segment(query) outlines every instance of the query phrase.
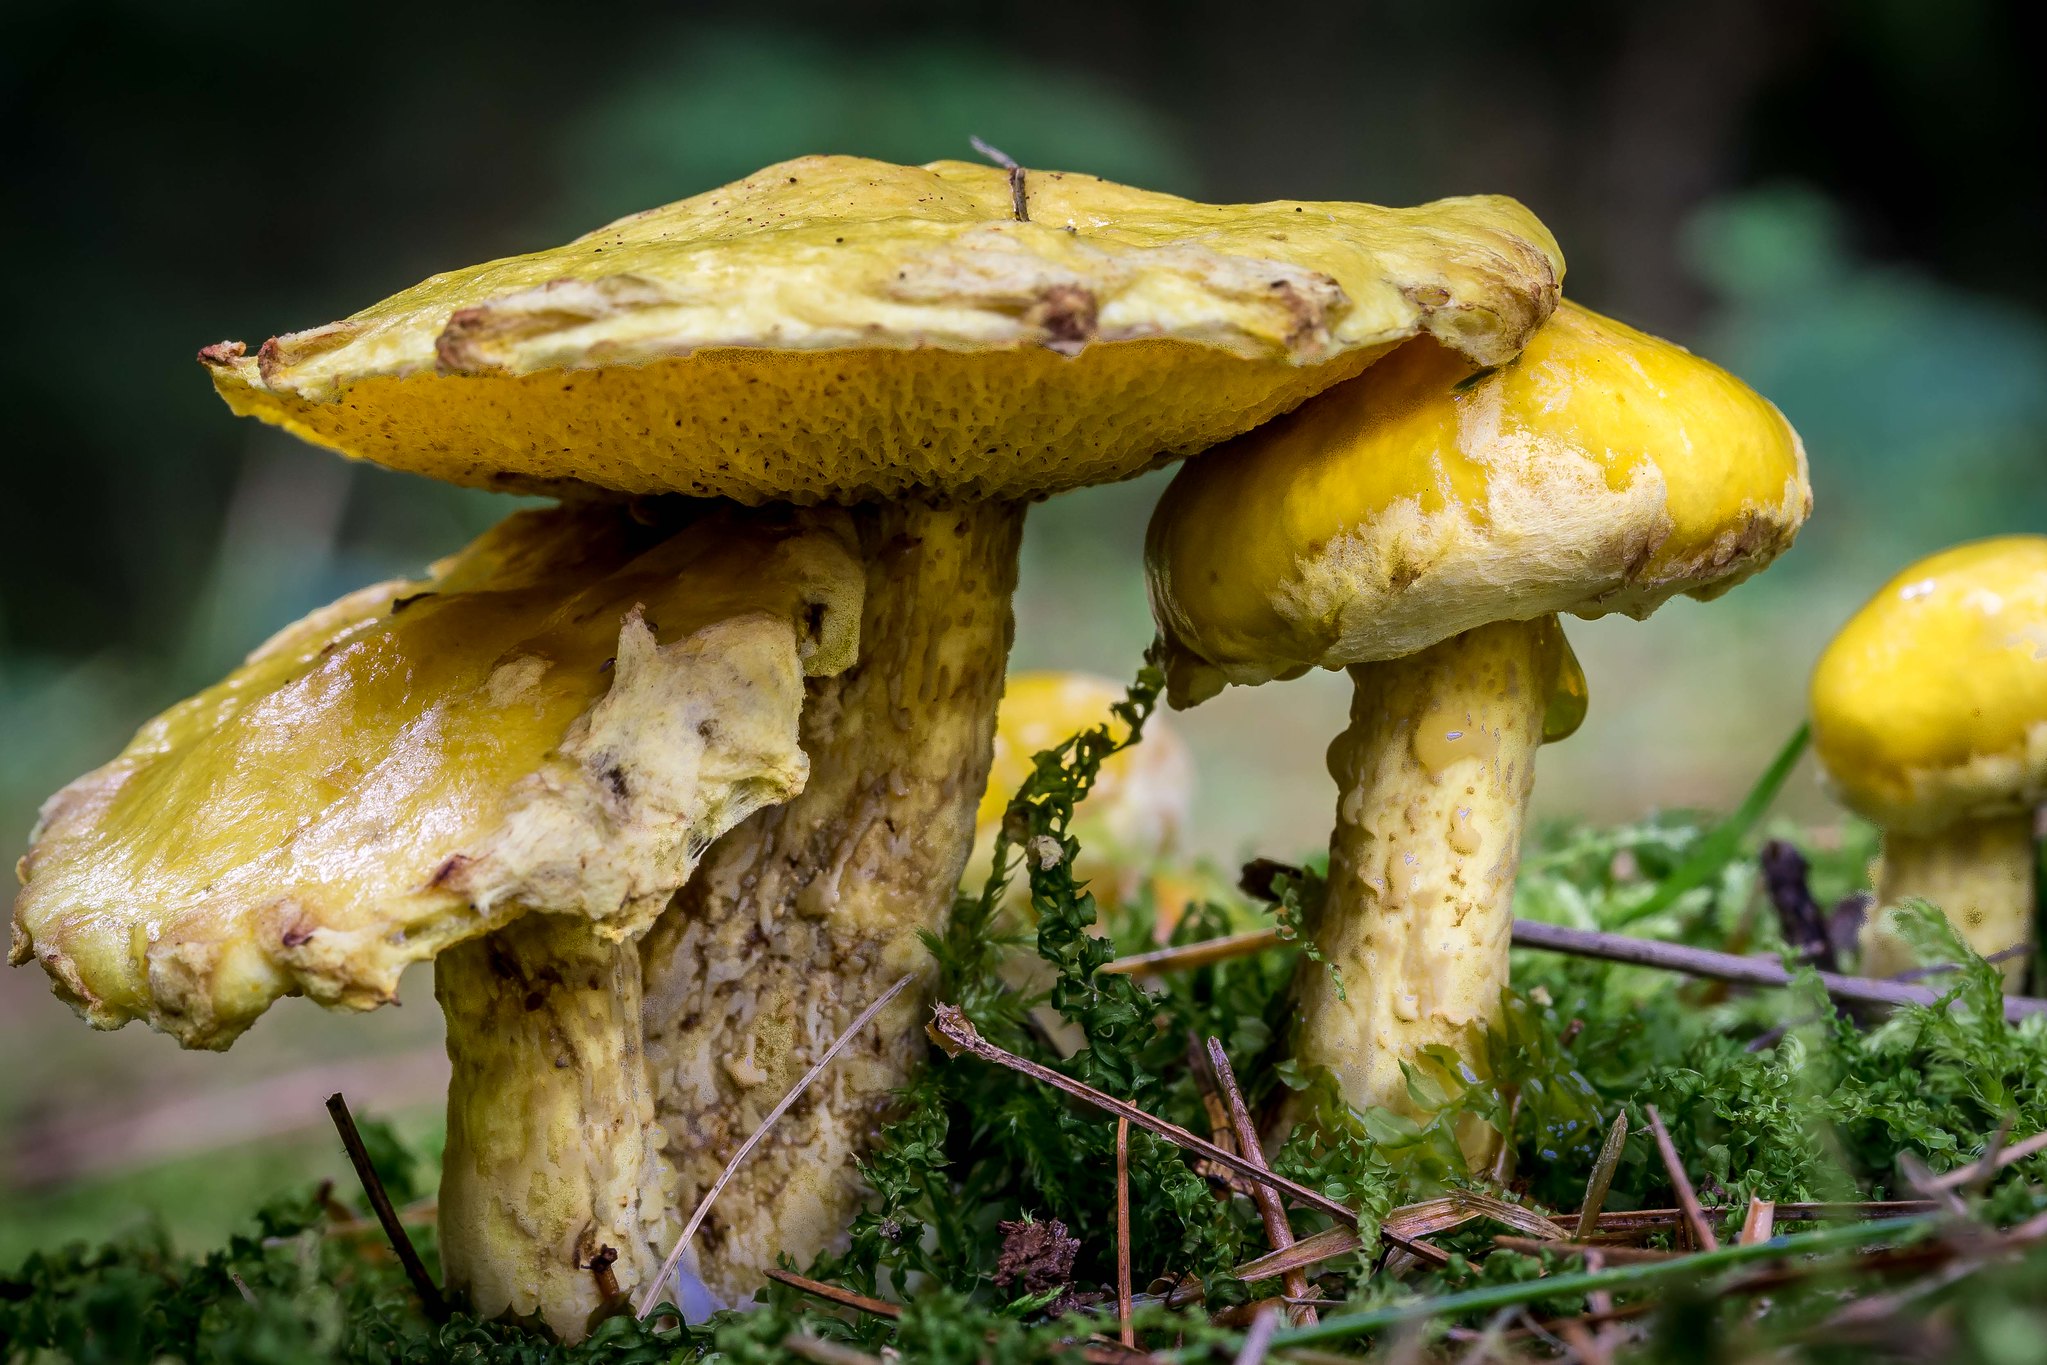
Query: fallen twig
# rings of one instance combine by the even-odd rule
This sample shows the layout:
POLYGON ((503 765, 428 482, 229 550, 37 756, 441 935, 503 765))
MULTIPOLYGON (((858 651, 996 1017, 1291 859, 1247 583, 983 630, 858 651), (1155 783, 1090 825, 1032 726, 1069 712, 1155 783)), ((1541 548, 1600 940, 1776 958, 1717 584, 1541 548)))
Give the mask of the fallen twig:
POLYGON ((1550 1252, 1561 1255, 1586 1258, 1600 1255, 1612 1264, 1631 1264, 1636 1262, 1669 1260, 1684 1254, 1634 1246, 1577 1241, 1551 1240, 1508 1234, 1496 1234, 1493 1240, 1498 1248, 1532 1255, 1550 1252))
POLYGON ((1262 1365, 1281 1319, 1277 1310, 1268 1307, 1261 1310, 1254 1319, 1236 1356, 1234 1365, 1262 1365))
POLYGON ((1024 167, 1005 152, 993 146, 977 136, 970 136, 969 142, 977 152, 992 162, 1008 171, 1014 221, 1029 222, 1029 216, 1024 167))
POLYGON ((643 1295, 636 1313, 643 1321, 663 1303, 665 1290, 710 1206, 752 1150, 797 1099, 816 1080, 841 1050, 897 995, 915 979, 914 972, 901 977, 858 1015, 787 1094, 780 1100, 733 1155, 701 1200, 666 1259, 643 1295))
POLYGON ((963 1052, 1029 1076, 1139 1126, 1190 1152, 1207 1157, 1257 1183, 1266 1184, 1302 1204, 1320 1211, 1355 1229, 1358 1219, 1357 1211, 1306 1186, 1269 1171, 1235 1152, 1231 1152, 1143 1109, 985 1041, 960 1009, 949 1004, 935 1005, 929 1031, 938 1045, 952 1057, 963 1052))
POLYGON ((1690 1180, 1683 1167, 1681 1159, 1655 1105, 1650 1104, 1643 1106, 1656 1145, 1686 1221, 1694 1248, 1710 1253, 1719 1249, 1718 1239, 1697 1198, 1690 1180))
POLYGON ((1191 969, 1262 952, 1285 943, 1278 928, 1256 930, 1120 957, 1109 962, 1097 969, 1098 974, 1119 975, 1142 974, 1191 969))
POLYGON ((1116 1220, 1117 1288, 1120 1344, 1128 1349, 1136 1347, 1132 1322, 1132 1279, 1130 1245, 1129 1173, 1129 1119, 1119 1115, 1116 1134, 1116 1220))
POLYGON ((902 1311, 898 1305, 864 1295, 851 1290, 778 1268, 768 1268, 765 1273, 770 1278, 805 1293, 863 1312, 890 1319, 898 1319, 902 1311))
MULTIPOLYGON (((1548 951, 1670 971, 1736 984, 1780 988, 1792 985, 1792 974, 1773 958, 1742 955, 1626 935, 1517 919, 1512 927, 1512 944, 1520 948, 1548 951)), ((1116 959, 1097 970, 1106 974, 1125 974, 1186 969, 1269 950, 1285 942, 1276 928, 1232 935, 1116 959)), ((1939 1004, 1942 993, 1902 980, 1857 977, 1822 971, 1816 974, 1827 994, 1835 1000, 1891 1006, 1939 1004)), ((2006 995, 2003 1011, 2008 1023, 2047 1012, 2047 999, 2006 995)))
POLYGON ((1938 1190, 1958 1189, 1984 1181, 1998 1171, 2047 1149, 2047 1130, 2006 1146, 1989 1146, 1978 1160, 1932 1178, 1929 1183, 1931 1188, 1938 1190))
POLYGON ((428 1318, 437 1323, 447 1319, 445 1302, 401 1223, 369 1155, 343 1095, 337 1092, 327 1097, 326 1104, 346 1151, 380 1224, 428 1318))
MULTIPOLYGON (((1527 920, 1514 921, 1513 945, 1671 971, 1738 984, 1779 987, 1791 984, 1792 974, 1776 961, 1623 935, 1585 930, 1527 920)), ((1835 1000, 1893 1006, 1938 1004, 1942 995, 1928 988, 1904 982, 1818 972, 1819 979, 1827 994, 1835 1000)), ((2004 1017, 2011 1023, 2047 1011, 2047 1000, 2007 995, 2004 1000, 2004 1017)))
MULTIPOLYGON (((1288 1329, 1276 1334, 1271 1344, 1275 1350, 1374 1333, 1405 1323, 1483 1311, 1545 1299, 1604 1290, 1630 1290, 1759 1261, 1845 1249, 1921 1231, 1932 1225, 1924 1218, 1876 1221, 1820 1230, 1746 1246, 1732 1246, 1682 1257, 1498 1285, 1412 1301, 1327 1319, 1313 1327, 1288 1329)), ((1208 1349, 1201 1346, 1162 1353, 1158 1359, 1191 1362, 1208 1349)))
MULTIPOLYGON (((1266 1165, 1256 1129, 1222 1042, 1219 1038, 1209 1037, 1206 1047, 1208 1060, 1219 1085, 1238 1147, 1246 1157, 1262 1167, 1266 1165)), ((1292 1229, 1278 1195, 1268 1187, 1256 1185, 1254 1198, 1272 1250, 1283 1251, 1294 1243, 1292 1229)), ((1295 1269, 1284 1274, 1286 1293, 1295 1298, 1305 1297, 1309 1291, 1305 1271, 1295 1269)), ((1318 1320, 1314 1307, 1298 1307, 1290 1310, 1290 1319, 1296 1325, 1310 1324, 1318 1320)))

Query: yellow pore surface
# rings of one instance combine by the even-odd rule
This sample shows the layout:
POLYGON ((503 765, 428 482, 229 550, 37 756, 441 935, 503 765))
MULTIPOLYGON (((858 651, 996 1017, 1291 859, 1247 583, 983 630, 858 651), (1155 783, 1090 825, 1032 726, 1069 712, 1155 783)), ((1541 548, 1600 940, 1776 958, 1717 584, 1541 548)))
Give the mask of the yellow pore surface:
POLYGON ((1925 834, 1960 820, 2015 814, 2047 800, 2047 536, 2023 535, 1964 544, 1925 558, 1893 578, 1848 622, 1822 655, 1811 682, 1811 716, 1816 753, 1844 803, 1888 828, 1925 834))
POLYGON ((562 247, 441 274, 337 323, 270 339, 253 355, 231 342, 201 352, 229 406, 351 455, 471 486, 541 488, 564 481, 760 501, 890 497, 916 488, 965 496, 1032 496, 1124 477, 1247 429, 1352 375, 1392 344, 1425 333, 1484 365, 1509 359, 1555 306, 1563 265, 1551 236, 1519 203, 1496 197, 1453 199, 1404 210, 1350 203, 1204 204, 1073 174, 1033 171, 1026 179, 1027 221, 1018 221, 1006 172, 952 161, 914 168, 850 157, 809 157, 772 166, 743 181, 621 220, 562 247))
POLYGON ((60 993, 102 1028, 144 1018, 191 1046, 224 1047, 278 996, 303 992, 325 1003, 364 1009, 391 999, 402 967, 532 909, 585 916, 614 939, 643 928, 714 836, 755 808, 800 790, 808 768, 796 742, 804 674, 843 669, 856 650, 863 582, 843 513, 709 513, 679 530, 645 528, 614 505, 517 513, 420 581, 383 583, 348 596, 282 631, 221 682, 150 721, 120 756, 52 797, 18 873, 13 959, 40 959, 60 993))
POLYGON ((1722 370, 1674 346, 1566 302, 1513 362, 1474 374, 1467 360, 1430 341, 1415 342, 1299 410, 1182 467, 1160 502, 1148 534, 1147 561, 1153 607, 1173 651, 1168 670, 1175 705, 1197 702, 1223 686, 1407 655, 1481 624, 1561 613, 1646 615, 1676 592, 1709 597, 1762 568, 1789 545, 1811 506, 1803 448, 1773 405, 1722 370))

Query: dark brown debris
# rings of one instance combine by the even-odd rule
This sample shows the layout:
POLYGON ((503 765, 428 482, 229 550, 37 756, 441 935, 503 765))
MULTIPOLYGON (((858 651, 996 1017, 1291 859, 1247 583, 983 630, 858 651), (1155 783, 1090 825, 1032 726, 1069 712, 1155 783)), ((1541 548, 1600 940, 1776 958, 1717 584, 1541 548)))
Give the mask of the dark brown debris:
POLYGON ((995 1277, 996 1285, 1006 1288, 1016 1285, 1025 1295, 1033 1295, 1069 1283, 1080 1243, 1060 1220, 1023 1220, 1001 1222, 998 1226, 1004 1238, 995 1277))

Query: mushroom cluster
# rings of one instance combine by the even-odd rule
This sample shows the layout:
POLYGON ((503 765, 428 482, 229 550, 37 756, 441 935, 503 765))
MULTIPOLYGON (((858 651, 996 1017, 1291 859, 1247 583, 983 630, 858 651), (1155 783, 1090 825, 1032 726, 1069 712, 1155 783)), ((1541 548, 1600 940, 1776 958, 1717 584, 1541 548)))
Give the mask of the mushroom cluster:
MULTIPOLYGON (((438 275, 340 322, 200 355, 229 406, 350 456, 456 483, 562 496, 561 509, 514 518, 420 583, 369 588, 291 627, 227 680, 149 724, 121 757, 53 798, 24 863, 14 941, 97 1026, 143 1018, 194 1046, 224 1046, 279 995, 362 1009, 392 999, 401 966, 433 955, 454 1065, 440 1239, 448 1285, 482 1314, 520 1316, 572 1341, 644 1286, 663 1227, 707 1189, 736 1145, 886 981, 931 969, 920 935, 942 924, 973 841, 1008 648, 1020 526, 1029 499, 1136 474, 1242 434, 1422 339, 1468 369, 1509 363, 1555 310, 1563 262, 1543 226, 1511 200, 1469 197, 1403 210, 1344 203, 1201 204, 1074 175, 821 157, 790 162, 545 251, 438 275)), ((805 1261, 841 1235, 862 1194, 855 1161, 919 1053, 918 991, 906 991, 783 1121, 713 1208, 689 1268, 715 1302, 741 1301, 781 1255, 805 1261)))
MULTIPOLYGON (((1350 726, 1328 750, 1339 795, 1325 901, 1309 930, 1321 953, 1300 965, 1291 1052, 1298 1066, 1327 1074, 1344 1105, 1415 1113, 1405 1070, 1450 1055, 1461 1070, 1483 1067, 1482 1028, 1497 1019, 1507 981, 1513 887, 1537 747, 1571 734, 1587 710, 1585 683, 1556 617, 1648 614, 1672 595, 1712 598, 1761 569, 1790 544, 1811 503, 1801 443, 1775 408, 1720 369, 1673 346, 1566 302, 1508 362, 1485 368, 1425 337, 1408 344, 1358 378, 1182 466, 1156 508, 1146 547, 1151 598, 1167 647, 1168 700, 1193 706, 1226 686, 1299 676, 1311 667, 1348 668, 1355 686, 1350 726)), ((1461 1133, 1468 1160, 1487 1159, 1495 1134, 1461 1133)))

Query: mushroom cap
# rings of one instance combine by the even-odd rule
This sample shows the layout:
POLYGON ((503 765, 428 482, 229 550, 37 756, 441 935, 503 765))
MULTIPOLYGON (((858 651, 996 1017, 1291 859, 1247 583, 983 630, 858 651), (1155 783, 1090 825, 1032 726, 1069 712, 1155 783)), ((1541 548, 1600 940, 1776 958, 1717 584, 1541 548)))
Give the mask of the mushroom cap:
POLYGON ((1889 829, 1924 835, 1960 821, 2013 815, 2047 802, 2047 535, 2017 535, 1963 544, 1920 560, 1889 581, 1849 620, 1823 653, 1812 677, 1810 703, 1815 753, 1843 803, 1889 829))
POLYGON ((665 508, 696 520, 651 530, 615 503, 516 513, 419 581, 385 582, 349 595, 278 633, 227 678, 148 722, 115 760, 70 784, 47 802, 19 871, 12 960, 39 959, 61 994, 100 1028, 144 1018, 189 1046, 225 1047, 280 995, 304 993, 324 1004, 366 1008, 392 1000, 402 968, 531 910, 586 917, 614 941, 643 930, 715 837, 755 809, 800 791, 808 770, 796 736, 806 674, 837 672, 855 657, 864 582, 844 513, 665 508))
POLYGON ((1354 374, 1391 344, 1426 333, 1484 365, 1507 360, 1554 307, 1563 265, 1549 232, 1520 204, 1498 197, 1452 199, 1405 210, 1347 203, 1203 204, 1071 173, 1028 173, 1028 221, 1017 221, 1006 171, 951 161, 917 168, 833 155, 782 162, 735 184, 623 219, 561 247, 438 275, 342 321, 268 340, 254 356, 230 341, 200 353, 229 405, 349 455, 463 485, 540 490, 581 483, 618 490, 728 496, 744 502, 885 499, 914 489, 970 497, 1027 497, 1127 477, 1247 429, 1354 374))
MULTIPOLYGON (((1083 847, 1076 876, 1094 884, 1099 898, 1114 890, 1106 879, 1123 869, 1142 875, 1150 863, 1177 846, 1189 822, 1193 785, 1192 758, 1181 736, 1156 715, 1147 722, 1141 743, 1112 754, 1103 764, 1089 795, 1076 809, 1073 831, 1083 847)), ((1025 671, 1009 674, 999 709, 989 779, 976 812, 976 839, 966 886, 973 891, 986 873, 1008 803, 1033 770, 1035 754, 1058 746, 1086 730, 1106 724, 1116 739, 1127 737, 1129 727, 1111 711, 1126 696, 1124 685, 1085 672, 1025 671)))
POLYGON ((1789 545, 1811 506, 1805 456, 1797 436, 1772 405, 1727 373, 1679 348, 1566 302, 1514 360, 1474 374, 1468 360, 1429 340, 1417 341, 1290 415, 1184 465, 1162 497, 1148 531, 1147 566, 1152 605, 1169 648, 1169 696, 1183 707, 1224 687, 1408 655, 1481 624, 1568 612, 1589 618, 1616 611, 1643 618, 1676 592, 1710 598, 1762 568, 1789 545))

